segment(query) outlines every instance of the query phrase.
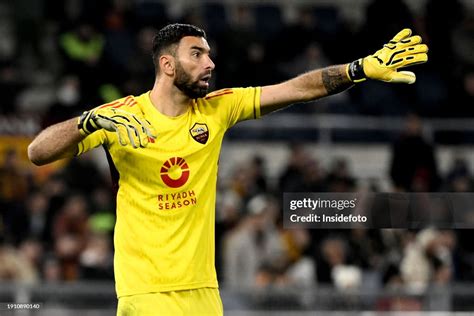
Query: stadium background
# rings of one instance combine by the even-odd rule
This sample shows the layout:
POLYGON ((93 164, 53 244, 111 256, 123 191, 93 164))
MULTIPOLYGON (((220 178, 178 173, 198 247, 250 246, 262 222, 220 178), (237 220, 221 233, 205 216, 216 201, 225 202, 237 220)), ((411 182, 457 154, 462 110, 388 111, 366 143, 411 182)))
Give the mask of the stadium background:
MULTIPOLYGON (((27 161, 26 146, 40 129, 102 103, 151 88, 154 76, 150 54, 153 31, 171 21, 196 24, 206 29, 216 65, 212 89, 234 86, 264 85, 284 80, 307 70, 350 61, 373 52, 403 27, 411 27, 430 46, 429 63, 414 68, 419 81, 409 87, 368 81, 344 93, 312 103, 297 105, 257 121, 241 123, 227 134, 220 160, 216 232, 217 268, 227 315, 311 315, 317 310, 359 313, 363 311, 474 311, 474 248, 470 242, 472 230, 439 230, 432 228, 413 230, 283 230, 280 216, 282 191, 342 192, 353 191, 413 192, 420 191, 469 192, 473 190, 474 94, 474 2, 469 0, 313 1, 172 1, 18 0, 0 2, 0 237, 0 302, 41 302, 44 306, 37 312, 21 311, 18 315, 113 315, 115 304, 112 263, 113 250, 111 240, 114 221, 114 202, 107 166, 101 149, 80 158, 35 168, 27 161)), ((0 315, 17 315, 0 306, 0 315)))

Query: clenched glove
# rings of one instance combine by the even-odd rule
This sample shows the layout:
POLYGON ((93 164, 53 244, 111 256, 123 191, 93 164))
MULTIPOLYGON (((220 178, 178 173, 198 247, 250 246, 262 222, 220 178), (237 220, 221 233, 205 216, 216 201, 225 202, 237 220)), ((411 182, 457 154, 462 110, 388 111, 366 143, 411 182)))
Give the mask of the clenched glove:
POLYGON ((78 128, 80 133, 84 136, 88 135, 100 129, 104 129, 112 132, 116 132, 119 142, 123 147, 130 144, 133 148, 146 147, 151 139, 156 139, 156 133, 150 123, 145 118, 140 118, 135 114, 118 109, 109 107, 104 108, 97 108, 89 111, 85 111, 78 119, 78 128))
POLYGON ((424 63, 428 60, 427 51, 428 53, 428 46, 422 43, 422 38, 417 35, 411 36, 412 31, 407 28, 399 32, 389 43, 372 55, 357 60, 349 64, 347 68, 348 77, 354 82, 360 82, 366 80, 366 78, 388 82, 413 84, 416 80, 415 73, 408 71, 400 71, 400 69, 417 64, 424 63))

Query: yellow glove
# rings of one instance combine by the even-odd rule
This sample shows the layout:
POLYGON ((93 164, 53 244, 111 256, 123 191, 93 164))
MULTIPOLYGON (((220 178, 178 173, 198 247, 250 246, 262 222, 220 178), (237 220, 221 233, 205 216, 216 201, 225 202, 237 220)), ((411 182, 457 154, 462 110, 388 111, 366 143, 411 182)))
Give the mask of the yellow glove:
POLYGON ((427 54, 428 50, 428 46, 422 43, 422 38, 417 35, 411 37, 412 31, 407 28, 399 32, 389 43, 372 55, 357 60, 351 63, 347 67, 347 76, 354 82, 363 82, 366 78, 388 82, 413 84, 416 80, 415 73, 408 71, 399 71, 399 69, 418 64, 427 62, 428 58, 427 54))
POLYGON ((102 128, 108 131, 116 132, 119 142, 122 146, 131 145, 135 148, 148 146, 150 139, 156 139, 156 133, 150 123, 145 118, 140 118, 136 115, 116 108, 107 107, 105 108, 97 108, 90 111, 85 111, 78 119, 78 128, 80 133, 84 136, 88 135, 102 128))

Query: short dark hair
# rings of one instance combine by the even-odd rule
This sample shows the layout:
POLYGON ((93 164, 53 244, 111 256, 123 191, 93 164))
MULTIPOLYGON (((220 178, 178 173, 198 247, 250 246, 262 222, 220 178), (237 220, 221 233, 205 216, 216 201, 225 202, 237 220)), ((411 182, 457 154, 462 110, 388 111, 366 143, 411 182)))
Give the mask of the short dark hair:
MULTIPOLYGON (((161 54, 167 50, 168 50, 174 45, 178 44, 181 39, 186 36, 193 36, 206 38, 206 34, 205 31, 198 27, 188 24, 184 24, 176 23, 174 24, 170 24, 164 27, 157 32, 154 37, 153 42, 152 56, 156 71, 159 72, 159 67, 158 60, 161 54)), ((174 51, 170 52, 170 53, 174 54, 174 51)))

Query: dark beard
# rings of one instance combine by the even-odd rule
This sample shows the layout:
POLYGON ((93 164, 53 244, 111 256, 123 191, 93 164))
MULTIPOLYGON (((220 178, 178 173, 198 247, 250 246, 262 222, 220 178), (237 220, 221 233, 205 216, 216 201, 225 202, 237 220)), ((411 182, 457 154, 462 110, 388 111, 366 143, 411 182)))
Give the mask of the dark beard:
POLYGON ((176 63, 176 77, 174 81, 174 85, 187 96, 192 99, 204 97, 208 92, 208 88, 203 88, 199 86, 197 81, 193 82, 191 78, 185 71, 182 67, 180 63, 176 63))

